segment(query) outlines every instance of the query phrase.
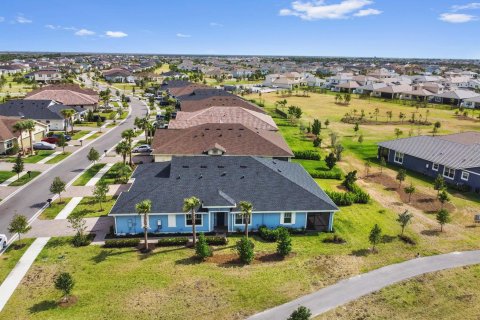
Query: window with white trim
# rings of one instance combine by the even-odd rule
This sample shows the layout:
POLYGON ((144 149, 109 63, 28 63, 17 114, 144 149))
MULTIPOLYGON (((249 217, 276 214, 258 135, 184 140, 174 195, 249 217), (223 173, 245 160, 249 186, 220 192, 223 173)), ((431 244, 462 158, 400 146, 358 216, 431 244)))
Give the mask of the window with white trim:
MULTIPOLYGON (((202 214, 195 214, 195 225, 197 225, 198 226, 203 224, 203 219, 202 214)), ((186 226, 192 226, 192 214, 187 214, 186 217, 186 226)))
POLYGON ((439 164, 437 163, 433 163, 432 166, 432 170, 437 171, 439 170, 439 164))
POLYGON ((283 219, 282 224, 292 224, 292 212, 285 212, 283 215, 283 219))
POLYGON ((454 179, 455 175, 455 169, 450 168, 445 166, 444 168, 443 175, 446 178, 450 179, 454 179))
MULTIPOLYGON (((234 224, 237 225, 244 225, 245 223, 245 219, 243 214, 241 213, 235 213, 234 216, 234 224)), ((251 223, 251 217, 250 220, 248 222, 249 226, 251 223)))
POLYGON ((469 172, 463 171, 461 177, 462 180, 467 181, 469 180, 469 172))
POLYGON ((402 153, 395 151, 394 160, 394 162, 399 164, 403 164, 404 157, 404 153, 402 153))

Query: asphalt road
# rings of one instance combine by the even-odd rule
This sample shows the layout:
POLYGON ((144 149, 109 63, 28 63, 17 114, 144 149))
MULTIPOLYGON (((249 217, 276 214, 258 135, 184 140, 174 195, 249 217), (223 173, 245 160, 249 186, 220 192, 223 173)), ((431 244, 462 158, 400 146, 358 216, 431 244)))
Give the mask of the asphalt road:
POLYGON ((321 314, 368 294, 379 290, 385 287, 411 278, 423 274, 453 268, 471 265, 480 263, 480 251, 465 251, 413 259, 402 263, 391 265, 341 281, 334 285, 326 287, 318 291, 279 306, 251 316, 248 320, 278 320, 287 319, 293 311, 300 306, 304 306, 310 309, 313 317, 321 314))
POLYGON ((90 144, 86 145, 57 165, 44 173, 20 191, 0 204, 0 234, 6 234, 9 240, 11 236, 7 230, 12 217, 16 214, 24 215, 30 219, 43 207, 48 199, 53 197, 49 190, 50 185, 55 177, 59 177, 67 183, 74 178, 91 163, 87 159, 87 152, 93 147, 101 153, 105 150, 108 150, 117 144, 121 138, 121 132, 126 129, 133 128, 133 125, 135 117, 143 117, 147 112, 147 106, 138 99, 132 97, 130 105, 132 110, 126 121, 101 136, 90 144))

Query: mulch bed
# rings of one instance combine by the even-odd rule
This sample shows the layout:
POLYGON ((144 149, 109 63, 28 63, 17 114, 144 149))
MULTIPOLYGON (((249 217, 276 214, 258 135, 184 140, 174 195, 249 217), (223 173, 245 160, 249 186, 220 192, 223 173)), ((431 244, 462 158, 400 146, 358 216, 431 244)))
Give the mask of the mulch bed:
POLYGON ((467 117, 462 115, 459 115, 455 117, 459 120, 463 120, 475 122, 480 122, 480 119, 476 119, 471 117, 467 117))
POLYGON ((63 300, 58 303, 59 306, 63 308, 66 308, 75 305, 77 303, 78 299, 76 296, 69 296, 68 300, 64 301, 63 300))
POLYGON ((420 125, 429 126, 433 123, 427 122, 421 122, 417 121, 414 123, 408 120, 400 121, 380 121, 370 120, 365 118, 361 119, 357 118, 343 118, 340 120, 344 123, 351 124, 356 124, 356 123, 364 125, 412 125, 418 126, 420 125))
MULTIPOLYGON (((403 189, 407 186, 404 182, 399 189, 399 185, 398 181, 387 175, 378 173, 376 174, 370 174, 365 180, 377 183, 385 186, 386 190, 395 191, 399 195, 402 202, 407 203, 412 206, 425 212, 430 213, 435 213, 441 209, 441 202, 434 196, 423 193, 417 191, 413 194, 412 194, 410 203, 408 202, 409 196, 403 189)), ((451 212, 455 211, 455 206, 450 203, 445 203, 443 208, 451 212)))

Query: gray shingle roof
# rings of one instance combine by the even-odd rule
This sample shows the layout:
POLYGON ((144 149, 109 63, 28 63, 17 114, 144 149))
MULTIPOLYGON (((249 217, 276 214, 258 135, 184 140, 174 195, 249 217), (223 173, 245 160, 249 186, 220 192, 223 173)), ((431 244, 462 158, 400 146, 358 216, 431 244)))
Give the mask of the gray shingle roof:
POLYGON ((469 143, 461 143, 462 136, 475 137, 471 132, 466 132, 453 135, 441 136, 434 137, 430 136, 419 136, 394 140, 382 142, 377 145, 422 159, 450 167, 456 169, 463 169, 480 167, 480 140, 469 143))
POLYGON ((123 192, 112 209, 111 214, 122 214, 135 213, 135 204, 144 199, 150 199, 152 203, 152 213, 178 213, 182 212, 183 199, 194 195, 201 199, 204 207, 231 207, 243 200, 252 202, 255 211, 335 211, 339 209, 299 164, 284 161, 253 157, 200 157, 173 157, 171 162, 164 162, 144 164, 139 166, 134 173, 135 181, 128 192, 123 192))
POLYGON ((61 112, 61 110, 66 109, 73 109, 77 111, 83 111, 78 108, 63 105, 59 104, 52 100, 11 100, 3 104, 0 104, 0 115, 5 116, 9 116, 20 117, 30 119, 63 119, 61 112))

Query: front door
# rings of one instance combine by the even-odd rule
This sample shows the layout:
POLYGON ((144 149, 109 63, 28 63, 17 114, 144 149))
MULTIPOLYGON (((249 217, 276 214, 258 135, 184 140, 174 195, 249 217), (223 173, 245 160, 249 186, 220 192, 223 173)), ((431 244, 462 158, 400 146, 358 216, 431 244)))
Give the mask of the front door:
POLYGON ((216 212, 216 227, 224 227, 226 226, 225 221, 225 213, 223 212, 216 212))

